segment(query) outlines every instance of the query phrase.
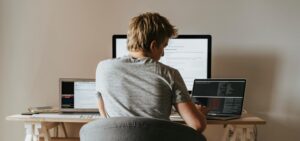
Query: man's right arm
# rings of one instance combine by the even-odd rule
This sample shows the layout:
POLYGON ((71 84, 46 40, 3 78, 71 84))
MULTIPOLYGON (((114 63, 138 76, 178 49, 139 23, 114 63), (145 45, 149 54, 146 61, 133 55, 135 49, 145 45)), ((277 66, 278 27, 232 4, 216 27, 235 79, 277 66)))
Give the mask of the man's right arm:
POLYGON ((200 111, 199 107, 197 107, 191 102, 182 102, 180 103, 176 103, 175 106, 176 109, 184 120, 188 126, 189 126, 194 129, 198 132, 201 133, 205 130, 206 126, 207 123, 205 114, 201 111, 200 111))

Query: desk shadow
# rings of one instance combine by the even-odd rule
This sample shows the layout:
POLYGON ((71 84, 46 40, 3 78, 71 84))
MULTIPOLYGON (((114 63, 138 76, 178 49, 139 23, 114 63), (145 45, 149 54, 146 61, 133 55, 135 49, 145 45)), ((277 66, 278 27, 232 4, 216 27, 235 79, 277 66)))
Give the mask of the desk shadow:
POLYGON ((276 81, 276 71, 278 68, 278 57, 276 53, 260 52, 261 51, 253 52, 249 52, 231 49, 232 51, 228 51, 230 49, 226 48, 226 51, 218 50, 218 53, 212 56, 212 78, 246 78, 247 80, 246 90, 245 93, 244 108, 251 113, 265 117, 267 112, 270 111, 272 99, 271 99, 274 88, 274 85, 276 81))

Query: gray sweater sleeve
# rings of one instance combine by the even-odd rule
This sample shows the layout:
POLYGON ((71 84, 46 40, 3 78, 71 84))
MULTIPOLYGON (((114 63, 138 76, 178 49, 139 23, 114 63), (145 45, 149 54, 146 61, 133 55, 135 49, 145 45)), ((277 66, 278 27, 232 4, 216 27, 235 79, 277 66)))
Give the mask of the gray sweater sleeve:
POLYGON ((173 81, 172 85, 172 89, 174 96, 173 94, 172 102, 173 104, 177 103, 186 102, 190 102, 191 100, 191 99, 188 92, 185 84, 179 72, 176 70, 173 75, 174 80, 173 81))

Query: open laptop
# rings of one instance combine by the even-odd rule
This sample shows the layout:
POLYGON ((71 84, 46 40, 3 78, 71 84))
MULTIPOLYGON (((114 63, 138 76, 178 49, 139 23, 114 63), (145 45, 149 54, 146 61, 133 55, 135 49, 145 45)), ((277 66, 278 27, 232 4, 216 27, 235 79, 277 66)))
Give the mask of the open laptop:
POLYGON ((95 79, 75 78, 60 78, 59 80, 60 90, 59 88, 60 97, 59 95, 60 101, 60 111, 65 113, 66 112, 73 113, 71 112, 82 113, 93 113, 98 112, 97 101, 98 100, 97 95, 95 81, 95 79))
POLYGON ((207 119, 213 119, 226 120, 240 118, 243 108, 244 95, 246 84, 246 80, 244 79, 195 79, 194 82, 192 94, 192 98, 194 103, 198 104, 205 105, 209 110, 207 117, 207 119))

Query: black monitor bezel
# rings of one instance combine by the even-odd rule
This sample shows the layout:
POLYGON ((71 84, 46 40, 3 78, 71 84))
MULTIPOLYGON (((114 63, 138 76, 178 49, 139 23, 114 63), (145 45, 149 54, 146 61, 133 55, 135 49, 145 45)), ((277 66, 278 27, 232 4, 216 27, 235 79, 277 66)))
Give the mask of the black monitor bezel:
MULTIPOLYGON (((177 39, 175 38, 184 39, 207 39, 208 41, 208 47, 207 51, 208 49, 207 62, 207 78, 211 78, 211 62, 212 46, 212 39, 211 35, 192 35, 182 34, 184 35, 179 35, 174 38, 177 39)), ((112 36, 112 46, 113 44, 112 53, 112 57, 115 58, 116 58, 116 40, 120 38, 126 39, 127 37, 127 35, 123 34, 116 34, 112 36)), ((190 93, 192 92, 190 91, 189 91, 190 93)))

